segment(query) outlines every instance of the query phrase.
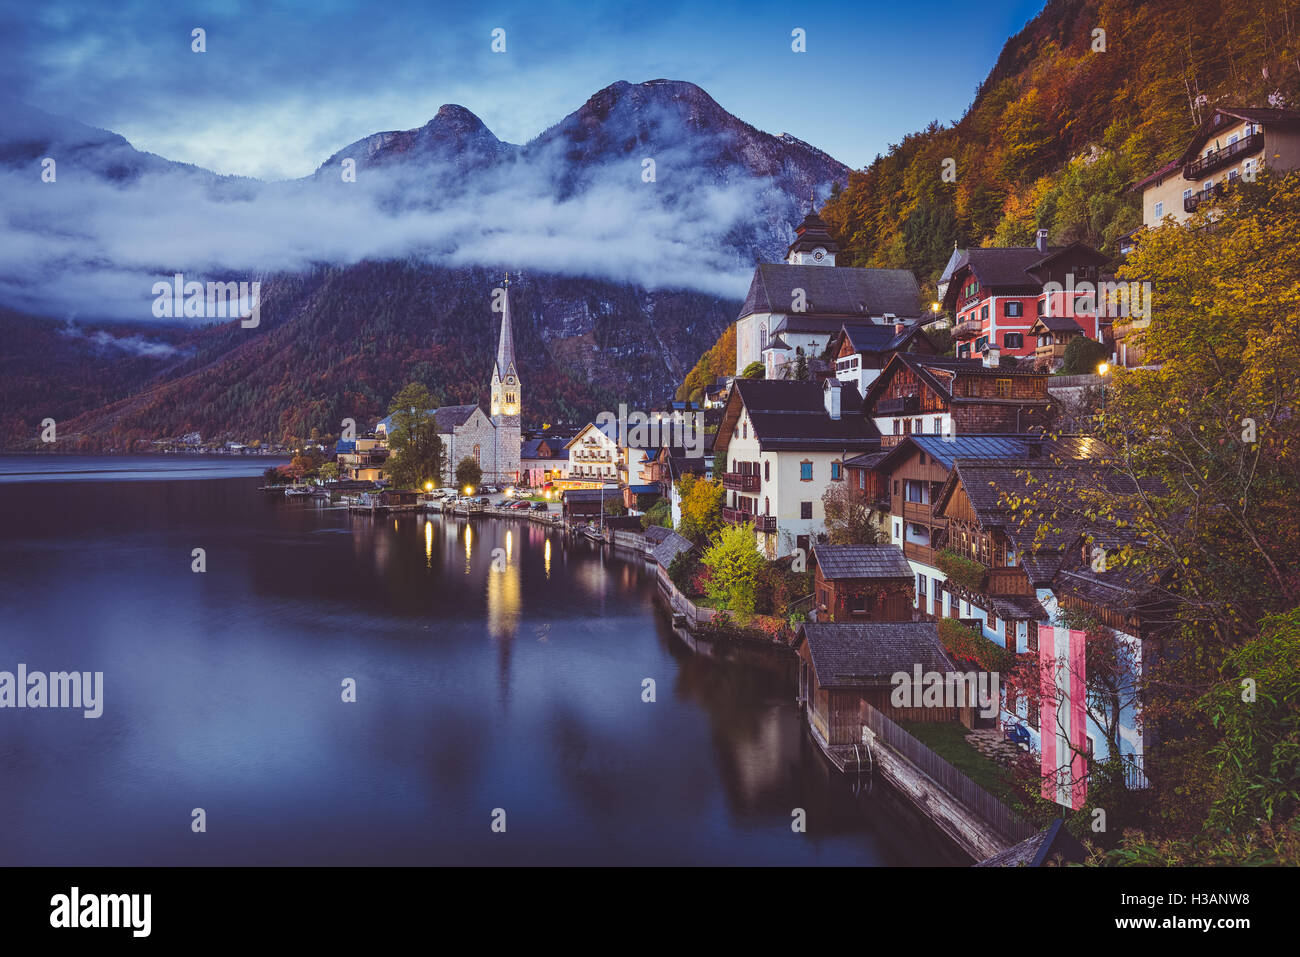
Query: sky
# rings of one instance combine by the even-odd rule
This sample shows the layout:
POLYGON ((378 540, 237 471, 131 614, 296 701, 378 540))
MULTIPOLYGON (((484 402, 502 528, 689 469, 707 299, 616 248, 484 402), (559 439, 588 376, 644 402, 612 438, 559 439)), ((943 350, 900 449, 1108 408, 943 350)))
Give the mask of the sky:
POLYGON ((575 2, 485 3, 349 2, 345 0, 179 3, 130 0, 37 3, 0 0, 0 90, 33 106, 124 135, 136 148, 222 172, 273 180, 306 176, 341 147, 377 131, 422 127, 443 103, 457 103, 476 113, 501 140, 524 144, 615 80, 681 79, 697 83, 732 114, 767 132, 793 134, 858 169, 912 130, 959 119, 1006 41, 1043 8, 1043 0, 935 0, 923 3, 589 3, 575 2), (206 31, 206 53, 191 51, 194 28, 206 31), (805 30, 806 52, 792 51, 792 30, 805 30), (505 52, 492 52, 493 30, 504 29, 505 52))

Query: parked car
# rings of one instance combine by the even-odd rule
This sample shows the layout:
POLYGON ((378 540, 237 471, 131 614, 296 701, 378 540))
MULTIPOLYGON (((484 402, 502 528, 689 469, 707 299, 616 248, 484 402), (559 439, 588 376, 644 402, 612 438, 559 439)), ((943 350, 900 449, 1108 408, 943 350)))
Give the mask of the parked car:
POLYGON ((495 493, 499 491, 497 487, 490 485, 481 486, 480 491, 487 493, 495 493))
POLYGON ((481 496, 478 500, 479 503, 486 506, 486 505, 490 504, 490 499, 486 496, 481 496))
POLYGON ((549 507, 547 502, 535 502, 531 504, 531 509, 539 511, 547 511, 549 507))

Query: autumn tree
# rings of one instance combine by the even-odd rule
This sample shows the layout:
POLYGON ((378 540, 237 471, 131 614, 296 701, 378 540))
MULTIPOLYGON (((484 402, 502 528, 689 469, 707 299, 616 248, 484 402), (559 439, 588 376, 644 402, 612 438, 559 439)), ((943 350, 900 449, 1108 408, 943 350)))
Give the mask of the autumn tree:
POLYGON ((720 481, 703 479, 688 473, 679 480, 678 488, 681 499, 681 509, 682 517, 678 531, 684 536, 694 541, 702 541, 711 537, 722 525, 721 511, 725 493, 720 481))
POLYGON ((433 410, 433 398, 426 387, 418 383, 410 383, 394 396, 388 410, 392 418, 388 433, 389 457, 384 466, 385 473, 396 487, 419 488, 428 483, 440 486, 443 466, 443 448, 433 410))
POLYGON ((765 562, 756 549, 754 530, 752 524, 724 526, 712 539, 709 547, 701 558, 701 563, 710 570, 705 592, 717 608, 731 612, 742 618, 754 614, 757 581, 765 562))
POLYGON ((885 539, 879 524, 878 515, 862 495, 858 494, 845 482, 832 482, 823 494, 826 534, 829 543, 835 545, 860 544, 882 544, 885 539))

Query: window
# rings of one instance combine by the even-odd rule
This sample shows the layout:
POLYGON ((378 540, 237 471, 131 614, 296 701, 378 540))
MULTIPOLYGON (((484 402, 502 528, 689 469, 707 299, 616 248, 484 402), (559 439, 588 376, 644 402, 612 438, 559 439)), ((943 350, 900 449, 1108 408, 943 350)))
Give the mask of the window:
POLYGON ((867 614, 867 598, 865 594, 855 594, 851 596, 852 608, 853 613, 858 614, 867 614))
POLYGON ((975 351, 980 352, 984 351, 988 346, 989 338, 986 334, 977 338, 975 342, 975 351))
POLYGON ((1183 196, 1184 202, 1190 198, 1194 195, 1194 191, 1192 188, 1188 188, 1183 191, 1183 196))
POLYGON ((1239 134, 1233 133, 1228 138, 1228 145, 1230 146, 1235 144, 1240 138, 1239 134))
POLYGON ((1153 215, 1155 219, 1161 219, 1164 214, 1164 205, 1162 201, 1159 201, 1154 204, 1153 215))
POLYGON ((1046 299, 1039 299, 1037 303, 1036 311, 1038 316, 1043 316, 1046 311, 1046 299))
POLYGON ((902 537, 902 525, 901 520, 895 519, 893 523, 893 539, 898 542, 902 537))
POLYGON ((996 380, 996 395, 1000 398, 1007 398, 1011 397, 1012 391, 1012 379, 1008 379, 1000 378, 996 380))
POLYGON ((770 515, 770 501, 769 497, 764 497, 764 515, 770 515))
POLYGON ((804 501, 800 503, 800 517, 804 520, 809 520, 813 518, 813 503, 810 501, 804 501))
POLYGON ((898 496, 900 489, 900 480, 895 479, 893 483, 893 494, 898 496))
POLYGON ((923 452, 919 454, 919 464, 923 466, 927 464, 927 459, 926 454, 923 452))
POLYGON ((981 321, 989 319, 989 307, 986 303, 986 305, 982 306, 980 312, 980 317, 981 321))
POLYGON ((742 421, 742 438, 747 438, 747 422, 742 421))
POLYGON ((804 461, 800 463, 800 475, 801 481, 812 481, 813 477, 813 463, 810 461, 804 461))
POLYGON ((865 480, 866 472, 864 468, 858 472, 858 482, 860 490, 865 490, 865 486, 866 484, 865 480))
POLYGON ((970 345, 964 344, 958 347, 958 358, 969 358, 971 352, 970 345))
POLYGON ((770 460, 764 461, 764 481, 770 481, 770 460))
POLYGON ((926 599, 927 593, 927 577, 918 573, 917 576, 917 590, 919 598, 923 601, 926 599))
POLYGON ((1023 307, 1021 302, 1017 301, 1011 301, 1006 304, 1006 308, 1005 315, 1008 317, 1020 317, 1023 313, 1023 307))
POLYGON ((1004 346, 1008 348, 1019 348, 1023 347, 1023 334, 1009 332, 1004 334, 1003 341, 1004 346))
POLYGON ((841 471, 842 467, 840 462, 831 462, 831 479, 837 481, 842 478, 841 471))

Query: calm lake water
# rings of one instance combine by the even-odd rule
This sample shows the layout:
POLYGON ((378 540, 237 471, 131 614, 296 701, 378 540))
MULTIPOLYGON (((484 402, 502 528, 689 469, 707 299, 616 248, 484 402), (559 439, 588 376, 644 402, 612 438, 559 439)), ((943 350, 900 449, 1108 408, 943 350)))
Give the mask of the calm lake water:
POLYGON ((832 773, 803 730, 790 677, 779 665, 711 657, 690 652, 654 600, 654 579, 637 560, 616 558, 525 521, 410 516, 377 520, 257 492, 266 459, 0 457, 5 519, 0 535, 0 671, 103 671, 103 716, 87 720, 79 710, 0 709, 0 864, 747 864, 898 865, 968 863, 879 782, 862 795, 832 773), (792 809, 807 811, 808 833, 791 832, 792 809), (206 810, 207 833, 191 832, 192 809, 206 810), (206 549, 206 573, 190 570, 194 548, 206 549), (642 680, 656 680, 657 702, 642 702, 642 680), (506 833, 491 832, 493 810, 505 810, 506 833), (341 685, 356 681, 356 703, 342 702, 341 685))

